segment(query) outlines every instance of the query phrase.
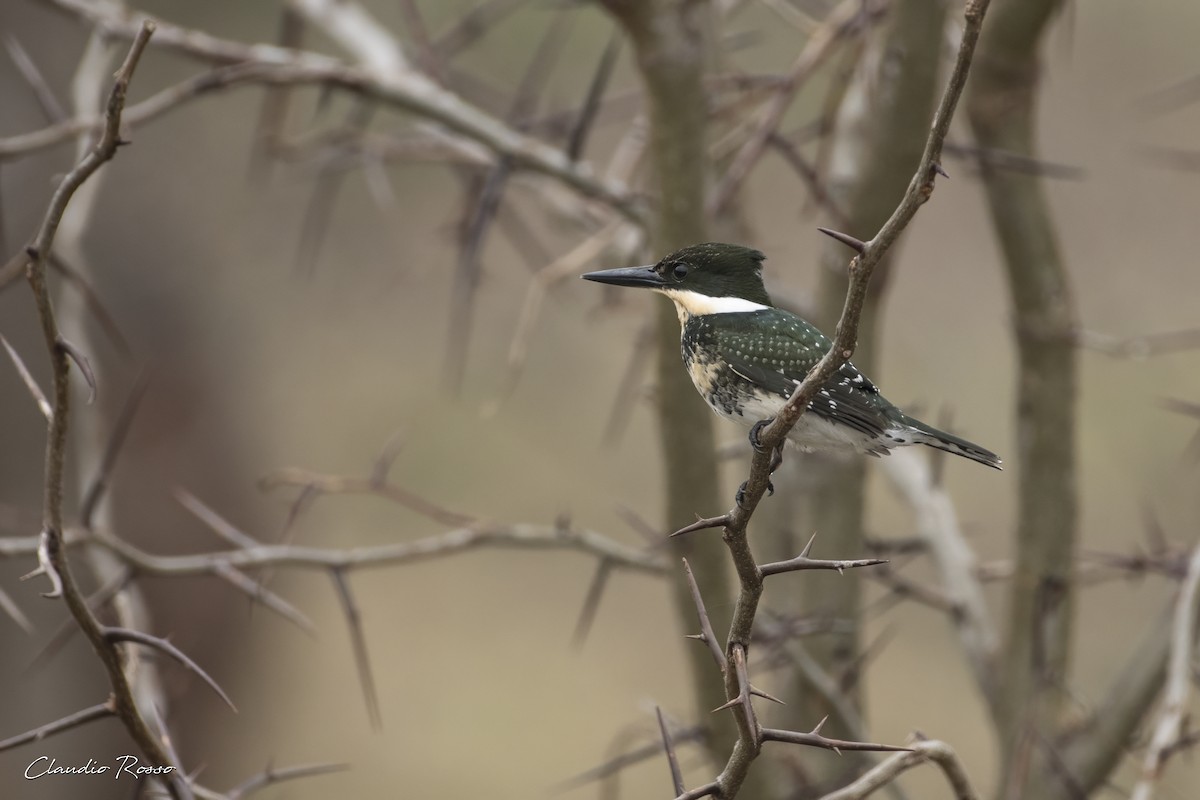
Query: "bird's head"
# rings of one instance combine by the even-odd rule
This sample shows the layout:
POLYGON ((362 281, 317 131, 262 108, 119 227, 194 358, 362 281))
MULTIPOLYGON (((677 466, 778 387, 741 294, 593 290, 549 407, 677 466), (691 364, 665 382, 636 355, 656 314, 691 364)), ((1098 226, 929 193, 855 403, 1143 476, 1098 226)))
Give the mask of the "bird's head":
POLYGON ((764 286, 762 276, 763 252, 743 246, 723 243, 704 243, 689 246, 671 253, 655 265, 604 270, 583 274, 584 279, 615 285, 648 288, 662 293, 674 300, 682 313, 696 314, 719 313, 726 311, 747 311, 772 305, 764 286))

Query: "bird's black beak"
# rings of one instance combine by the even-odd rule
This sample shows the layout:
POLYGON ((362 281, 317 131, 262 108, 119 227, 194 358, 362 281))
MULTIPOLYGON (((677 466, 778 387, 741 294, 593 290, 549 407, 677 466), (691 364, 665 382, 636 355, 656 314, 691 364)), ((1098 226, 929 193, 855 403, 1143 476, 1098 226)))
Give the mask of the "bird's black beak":
POLYGON ((641 266, 604 270, 586 273, 580 276, 584 279, 613 285, 633 287, 656 288, 664 286, 665 282, 653 266, 641 266))

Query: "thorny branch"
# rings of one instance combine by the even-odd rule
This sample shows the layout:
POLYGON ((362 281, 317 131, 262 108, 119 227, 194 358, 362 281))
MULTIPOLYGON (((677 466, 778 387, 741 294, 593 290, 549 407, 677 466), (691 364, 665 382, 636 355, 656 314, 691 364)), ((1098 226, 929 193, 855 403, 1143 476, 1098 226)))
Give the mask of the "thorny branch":
MULTIPOLYGON (((765 576, 813 562, 807 558, 811 543, 797 559, 765 566, 758 565, 749 545, 746 527, 766 491, 787 435, 819 390, 852 355, 856 346, 859 320, 873 270, 933 191, 936 175, 941 172, 940 155, 956 107, 962 93, 989 0, 968 0, 964 13, 964 26, 956 59, 936 112, 924 151, 907 191, 892 215, 875 236, 865 243, 845 233, 823 231, 858 251, 849 264, 850 283, 831 349, 806 377, 777 416, 759 434, 761 447, 755 449, 750 474, 733 509, 721 517, 700 520, 677 533, 722 526, 723 538, 730 551, 741 586, 726 643, 726 663, 743 659, 749 646, 765 576)), ((732 705, 740 735, 724 768, 715 781, 680 796, 734 798, 766 740, 810 744, 837 749, 850 749, 847 742, 834 744, 819 735, 820 724, 809 734, 761 729, 744 702, 732 705)), ((731 702, 747 696, 748 681, 742 677, 743 670, 724 669, 726 696, 731 702)), ((877 561, 825 562, 825 568, 866 565, 877 561)), ((860 744, 860 749, 891 749, 881 745, 860 744)), ((702 604, 697 604, 701 617, 705 616, 702 604)))
POLYGON ((1193 678, 1192 661, 1195 648, 1197 621, 1200 616, 1200 545, 1194 549, 1176 604, 1172 626, 1170 653, 1164 690, 1159 711, 1153 723, 1150 743, 1142 763, 1141 776, 1131 795, 1132 800, 1150 800, 1153 796, 1155 783, 1163 772, 1167 757, 1186 733, 1187 703, 1193 678))
MULTIPOLYGON (((153 22, 142 21, 126 58, 118 72, 107 102, 103 133, 93 149, 66 175, 54 193, 42 223, 23 255, 25 273, 32 289, 45 343, 51 359, 53 407, 49 420, 45 464, 42 530, 38 549, 39 567, 32 575, 45 574, 53 587, 46 597, 61 597, 107 670, 113 693, 109 702, 131 736, 152 764, 179 766, 137 706, 117 641, 94 615, 73 576, 64 544, 62 508, 67 434, 70 412, 70 364, 87 362, 72 357, 59 329, 46 276, 47 262, 61 219, 75 191, 106 162, 114 157, 122 142, 120 135, 121 117, 130 80, 155 29, 153 22)), ((192 796, 192 791, 177 771, 166 777, 167 789, 176 800, 192 796)))
MULTIPOLYGON (((562 150, 525 135, 439 86, 433 79, 409 67, 403 58, 390 53, 386 59, 378 54, 363 66, 352 66, 329 56, 259 43, 251 45, 223 39, 156 19, 156 45, 213 64, 240 68, 242 77, 253 73, 255 80, 271 83, 322 84, 357 93, 440 124, 510 160, 513 165, 555 178, 584 196, 607 205, 631 221, 640 223, 642 213, 625 187, 594 176, 587 164, 572 159, 562 150)), ((136 34, 138 21, 148 16, 110 5, 76 0, 46 0, 51 5, 118 36, 130 38, 136 34)), ((331 13, 340 21, 347 11, 338 4, 307 0, 301 9, 320 19, 331 13)), ((356 14, 351 24, 356 31, 373 30, 371 19, 356 14)))

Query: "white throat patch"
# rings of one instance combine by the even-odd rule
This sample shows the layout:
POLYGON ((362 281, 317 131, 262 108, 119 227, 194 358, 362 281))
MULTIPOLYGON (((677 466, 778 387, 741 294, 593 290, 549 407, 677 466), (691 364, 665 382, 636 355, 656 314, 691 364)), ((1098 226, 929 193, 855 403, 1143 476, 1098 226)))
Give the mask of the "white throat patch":
POLYGON ((688 290, 670 289, 656 289, 661 293, 670 298, 675 304, 681 323, 685 322, 690 316, 701 316, 714 314, 746 312, 767 309, 768 306, 741 298, 731 297, 713 297, 688 290))

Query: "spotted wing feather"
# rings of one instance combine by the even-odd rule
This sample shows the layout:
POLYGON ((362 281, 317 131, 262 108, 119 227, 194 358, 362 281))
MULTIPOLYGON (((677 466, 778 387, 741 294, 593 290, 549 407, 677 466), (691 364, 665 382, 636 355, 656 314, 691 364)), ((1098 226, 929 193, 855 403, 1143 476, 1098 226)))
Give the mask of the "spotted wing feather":
MULTIPOLYGON (((824 334, 798 317, 777 309, 749 313, 744 325, 725 325, 716 337, 719 357, 738 375, 761 389, 787 399, 833 344, 824 334)), ((879 392, 878 388, 851 363, 846 363, 822 388, 810 404, 811 412, 831 422, 848 426, 870 437, 880 437, 895 424, 895 409, 879 392)))

